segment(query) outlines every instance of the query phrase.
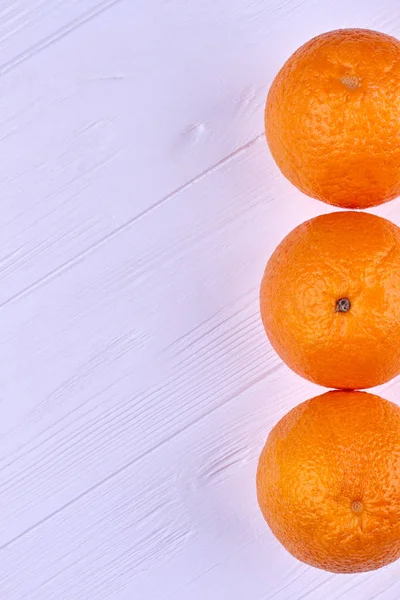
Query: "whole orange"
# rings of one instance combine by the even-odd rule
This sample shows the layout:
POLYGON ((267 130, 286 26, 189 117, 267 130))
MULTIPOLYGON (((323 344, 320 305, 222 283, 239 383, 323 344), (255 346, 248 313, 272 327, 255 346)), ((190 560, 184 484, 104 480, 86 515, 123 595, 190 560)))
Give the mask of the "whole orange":
POLYGON ((298 374, 316 383, 329 388, 356 389, 372 387, 384 383, 400 373, 400 228, 385 219, 366 213, 345 211, 319 216, 298 226, 280 243, 268 262, 261 285, 260 304, 263 323, 270 342, 282 359, 298 374))
POLYGON ((305 194, 332 204, 347 208, 364 208, 380 204, 394 198, 400 194, 400 42, 391 36, 364 29, 346 29, 326 33, 313 39, 297 50, 285 64, 274 80, 268 95, 265 117, 266 135, 272 155, 284 175, 305 194))
POLYGON ((349 573, 373 570, 400 558, 400 410, 398 406, 377 396, 361 392, 332 391, 300 404, 283 417, 270 433, 259 460, 257 476, 257 492, 259 505, 272 531, 289 552, 302 561, 314 566, 334 572, 349 573))

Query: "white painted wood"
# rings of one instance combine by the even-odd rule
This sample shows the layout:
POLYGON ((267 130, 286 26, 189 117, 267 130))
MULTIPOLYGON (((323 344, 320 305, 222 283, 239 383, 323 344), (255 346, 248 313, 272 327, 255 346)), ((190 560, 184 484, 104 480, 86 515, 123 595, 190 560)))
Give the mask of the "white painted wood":
MULTIPOLYGON (((320 390, 294 375, 280 362, 266 341, 258 314, 258 287, 266 260, 280 239, 298 223, 329 209, 301 194, 282 178, 269 156, 263 136, 263 108, 268 85, 281 64, 299 44, 321 31, 346 26, 369 26, 400 36, 400 11, 394 0, 369 3, 319 0, 228 0, 135 2, 127 0, 35 1, 0 2, 0 139, 2 145, 0 243, 0 590, 6 600, 203 600, 398 599, 400 565, 358 576, 337 576, 298 564, 275 540, 261 518, 255 500, 254 479, 258 455, 269 429, 288 409, 320 390)), ((400 224, 400 204, 397 200, 376 211, 400 224)), ((399 381, 381 387, 384 397, 399 400, 399 381)))

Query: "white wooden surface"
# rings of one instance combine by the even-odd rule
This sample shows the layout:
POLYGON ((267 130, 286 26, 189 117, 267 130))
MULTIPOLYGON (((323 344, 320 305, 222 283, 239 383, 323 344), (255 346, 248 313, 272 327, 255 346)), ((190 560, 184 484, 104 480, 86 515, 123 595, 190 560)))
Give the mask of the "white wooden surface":
MULTIPOLYGON (((5 600, 200 600, 398 599, 400 595, 400 563, 366 575, 339 576, 312 569, 292 559, 271 535, 256 506, 254 483, 257 458, 269 429, 291 407, 319 391, 290 372, 269 347, 258 316, 258 287, 267 258, 283 235, 304 219, 329 211, 328 207, 302 195, 282 178, 269 155, 263 136, 263 109, 268 86, 283 61, 302 43, 323 30, 362 25, 400 36, 400 7, 397 0, 95 0, 1 0, 0 5, 0 407, 0 597, 5 600)), ((375 211, 400 224, 400 202, 396 201, 375 211)), ((380 391, 386 398, 400 401, 400 384, 394 380, 380 391)))

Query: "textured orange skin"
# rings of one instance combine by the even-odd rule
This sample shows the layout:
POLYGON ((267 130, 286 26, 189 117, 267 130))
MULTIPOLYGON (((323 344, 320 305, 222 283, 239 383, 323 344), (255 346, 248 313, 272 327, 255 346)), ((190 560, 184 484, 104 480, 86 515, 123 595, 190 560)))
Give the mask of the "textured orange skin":
POLYGON ((368 388, 384 383, 400 373, 400 228, 385 219, 366 213, 345 211, 319 216, 298 226, 278 246, 268 262, 261 285, 260 296, 261 315, 267 335, 273 347, 288 366, 303 377, 327 388, 356 389, 368 388), (348 313, 335 312, 336 302, 342 298, 349 298, 351 307, 348 313))
POLYGON ((266 136, 272 155, 284 175, 305 194, 343 208, 366 208, 388 201, 400 195, 400 42, 391 36, 363 29, 348 29, 329 32, 314 38, 295 52, 277 75, 269 91, 265 114, 266 136))
POLYGON ((259 505, 272 531, 289 552, 301 561, 322 569, 339 573, 350 573, 374 570, 400 558, 400 410, 398 406, 377 396, 361 392, 332 391, 300 404, 283 417, 270 433, 259 460, 257 476, 257 492, 259 505))

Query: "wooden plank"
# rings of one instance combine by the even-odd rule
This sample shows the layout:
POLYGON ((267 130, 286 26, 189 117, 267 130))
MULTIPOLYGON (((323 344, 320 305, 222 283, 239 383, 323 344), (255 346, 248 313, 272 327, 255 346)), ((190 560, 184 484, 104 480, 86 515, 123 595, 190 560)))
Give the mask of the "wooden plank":
MULTIPOLYGON (((0 588, 6 600, 133 600, 204 600, 267 600, 399 598, 398 565, 360 576, 335 576, 302 565, 289 556, 268 531, 255 502, 254 479, 258 454, 270 428, 290 407, 320 391, 284 367, 266 341, 258 314, 258 287, 266 259, 283 236, 302 221, 330 209, 300 194, 279 174, 267 152, 262 132, 262 111, 267 87, 281 62, 302 42, 323 30, 360 23, 400 35, 399 10, 388 0, 375 4, 305 0, 241 0, 192 3, 176 0, 150 3, 22 0, 0 4, 0 136, 2 143, 0 245, 0 449, 0 588)), ((400 224, 399 201, 375 210, 400 224)), ((398 400, 400 388, 397 380, 381 388, 382 396, 398 400)))

